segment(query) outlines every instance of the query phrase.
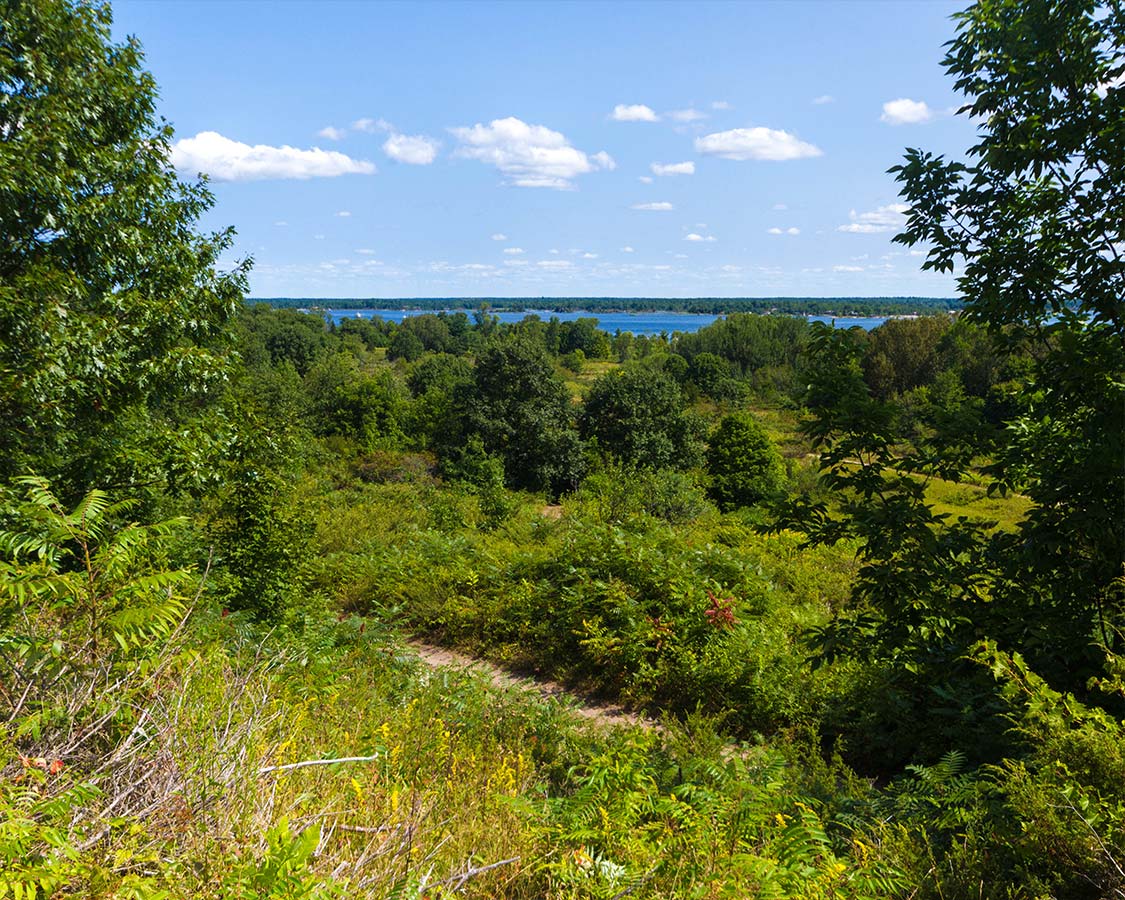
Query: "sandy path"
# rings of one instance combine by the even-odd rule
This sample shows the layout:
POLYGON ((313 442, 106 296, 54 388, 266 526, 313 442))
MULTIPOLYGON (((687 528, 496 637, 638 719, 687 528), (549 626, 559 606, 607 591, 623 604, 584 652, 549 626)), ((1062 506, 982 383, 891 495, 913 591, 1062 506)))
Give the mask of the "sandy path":
POLYGON ((514 674, 490 662, 468 656, 457 651, 411 639, 406 642, 424 663, 434 668, 452 668, 483 673, 497 690, 517 690, 560 701, 579 717, 603 726, 637 726, 658 730, 663 727, 657 722, 617 705, 607 703, 570 691, 553 681, 514 674))

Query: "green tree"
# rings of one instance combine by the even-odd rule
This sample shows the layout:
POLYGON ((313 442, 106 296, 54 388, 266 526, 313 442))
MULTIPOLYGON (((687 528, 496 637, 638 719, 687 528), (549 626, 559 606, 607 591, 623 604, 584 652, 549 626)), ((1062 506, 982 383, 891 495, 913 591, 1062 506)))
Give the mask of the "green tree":
POLYGON ((73 489, 118 467, 117 477, 137 481, 154 473, 137 474, 121 461, 151 440, 153 429, 190 395, 220 386, 226 372, 222 350, 226 324, 242 297, 247 263, 222 273, 217 258, 231 246, 232 231, 200 235, 195 224, 213 202, 205 185, 181 183, 170 164, 171 127, 155 116, 156 89, 136 41, 112 42, 108 5, 42 0, 0 5, 0 335, 0 419, 0 477, 29 468, 64 474, 73 489), (120 431, 126 410, 138 410, 147 427, 120 431))
POLYGON ((949 327, 948 319, 936 316, 927 316, 914 319, 890 319, 872 332, 863 361, 865 376, 875 395, 882 400, 933 381, 939 369, 938 345, 949 327))
POLYGON ((1078 688, 1100 668, 1102 648, 1120 649, 1125 619, 1125 379, 1125 8, 1119 3, 983 0, 958 16, 959 31, 943 63, 967 99, 963 111, 983 123, 967 164, 913 149, 895 170, 912 212, 899 242, 929 246, 924 268, 948 272, 957 264, 967 319, 986 325, 998 339, 1028 347, 1035 361, 1022 395, 1022 407, 993 471, 1003 487, 1023 490, 1036 504, 1017 534, 994 540, 995 566, 1003 576, 999 588, 1008 617, 1005 646, 1023 650, 1030 664, 1056 686, 1078 688))
POLYGON ((320 436, 338 435, 352 439, 365 448, 398 446, 402 439, 401 421, 407 416, 408 393, 391 372, 385 370, 373 375, 361 373, 352 355, 342 352, 324 358, 313 367, 304 380, 310 401, 311 429, 320 436))
POLYGON ((677 384, 663 372, 644 368, 631 368, 607 373, 595 381, 586 400, 580 420, 580 429, 584 438, 596 440, 600 450, 630 465, 654 468, 690 468, 699 461, 701 447, 698 420, 684 409, 684 398, 677 384))
POLYGON ((779 452, 763 428, 750 413, 734 413, 723 417, 711 438, 707 456, 707 466, 710 477, 710 494, 721 509, 728 510, 774 498, 784 490, 786 477, 784 464, 779 452))
POLYGON ((511 338, 496 342, 480 355, 474 368, 472 385, 463 388, 454 406, 457 410, 456 420, 446 429, 445 456, 452 456, 474 435, 478 436, 485 452, 503 459, 506 480, 511 487, 556 493, 574 489, 580 480, 583 467, 581 443, 573 427, 570 398, 564 383, 557 376, 549 358, 541 347, 525 339, 511 338))
POLYGON ((296 598, 300 588, 301 567, 310 554, 313 526, 294 501, 293 488, 281 478, 248 462, 228 474, 220 508, 209 529, 216 548, 216 563, 220 570, 216 592, 221 602, 233 610, 245 611, 260 621, 278 621, 296 598))
POLYGON ((412 329, 400 326, 390 341, 387 352, 387 358, 391 360, 402 359, 408 362, 413 362, 419 359, 424 353, 426 348, 421 339, 412 329))

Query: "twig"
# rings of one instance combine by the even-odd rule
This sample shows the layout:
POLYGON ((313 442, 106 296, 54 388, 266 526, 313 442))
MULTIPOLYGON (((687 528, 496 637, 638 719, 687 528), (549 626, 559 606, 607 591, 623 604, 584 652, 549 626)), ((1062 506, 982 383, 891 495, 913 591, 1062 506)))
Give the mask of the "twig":
POLYGON ((454 891, 458 890, 470 879, 480 874, 499 867, 519 861, 520 857, 515 857, 495 862, 490 864, 470 869, 439 882, 434 882, 433 884, 442 886, 449 885, 456 881, 452 888, 454 891))
POLYGON ((341 763, 364 762, 371 762, 380 758, 379 754, 368 756, 307 760, 288 764, 264 767, 258 770, 258 775, 264 775, 268 773, 294 770, 306 767, 341 763))

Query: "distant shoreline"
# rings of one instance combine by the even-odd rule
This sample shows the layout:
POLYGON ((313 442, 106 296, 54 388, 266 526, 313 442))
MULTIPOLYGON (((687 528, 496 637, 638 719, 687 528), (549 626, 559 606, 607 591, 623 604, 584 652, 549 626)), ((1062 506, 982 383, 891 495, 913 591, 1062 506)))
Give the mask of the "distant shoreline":
POLYGON ((484 298, 447 297, 441 298, 344 298, 256 297, 247 299, 247 304, 267 304, 276 308, 353 310, 380 309, 431 312, 446 310, 475 310, 484 305, 491 311, 570 313, 576 312, 605 313, 699 313, 722 315, 739 312, 837 316, 841 317, 931 315, 960 310, 963 306, 958 298, 909 297, 781 297, 747 298, 559 297, 484 298))

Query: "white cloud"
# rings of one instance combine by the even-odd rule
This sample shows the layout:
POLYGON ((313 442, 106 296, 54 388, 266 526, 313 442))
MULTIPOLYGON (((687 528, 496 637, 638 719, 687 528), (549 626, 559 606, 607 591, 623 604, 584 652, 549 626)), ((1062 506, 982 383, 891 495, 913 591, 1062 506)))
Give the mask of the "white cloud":
POLYGON ((772 227, 767 229, 767 233, 773 235, 786 235, 795 236, 800 234, 800 229, 795 227, 790 227, 785 229, 778 227, 772 227))
POLYGON ((633 210, 656 211, 670 211, 674 209, 673 203, 663 201, 657 202, 639 203, 631 206, 633 210))
POLYGON ((326 126, 318 132, 318 136, 327 139, 335 141, 343 139, 347 134, 346 130, 330 126, 326 126))
POLYGON ((525 266, 529 265, 528 260, 518 259, 508 259, 504 261, 504 265, 511 267, 525 266))
POLYGON ((476 263, 468 263, 456 265, 445 261, 438 261, 430 264, 429 269, 436 272, 462 272, 486 274, 492 272, 496 267, 490 264, 476 263))
POLYGON ((647 176, 641 175, 643 176, 638 176, 638 180, 642 183, 647 184, 652 184, 654 180, 651 176, 647 176))
POLYGON ((620 248, 621 252, 626 253, 631 253, 636 252, 632 246, 625 246, 620 248))
POLYGON ((495 233, 491 235, 491 239, 495 241, 504 241, 508 240, 507 235, 502 233, 495 233))
POLYGON ((616 162, 606 151, 600 151, 591 155, 590 158, 599 168, 611 171, 616 169, 616 162))
POLYGON ((370 248, 357 248, 354 252, 358 254, 368 256, 373 255, 376 251, 370 248))
POLYGON ((523 248, 517 247, 509 247, 503 249, 503 253, 511 255, 517 255, 522 254, 525 252, 523 248))
POLYGON ((618 103, 610 116, 614 121, 625 122, 654 122, 659 121, 659 116, 648 106, 641 104, 626 105, 618 103))
POLYGON ((710 104, 712 109, 723 111, 732 109, 732 105, 726 101, 718 100, 720 101, 714 101, 710 104))
POLYGON ((832 103, 836 99, 831 94, 825 94, 816 97, 811 101, 815 105, 823 105, 832 103))
POLYGON ((787 204, 783 203, 775 203, 772 207, 773 210, 778 211, 784 211, 788 209, 787 204))
POLYGON ((315 148, 304 150, 288 146, 250 145, 229 139, 216 132, 206 131, 189 138, 179 140, 172 146, 172 162, 177 169, 190 174, 203 173, 218 181, 243 181, 273 179, 306 179, 316 177, 334 177, 347 174, 374 174, 377 168, 370 162, 353 159, 342 153, 315 148))
POLYGON ((315 234, 314 237, 315 240, 323 240, 327 237, 323 234, 315 234))
POLYGON ((289 223, 286 221, 281 220, 273 222, 274 226, 279 227, 287 227, 289 223))
POLYGON ((382 131, 394 131, 393 127, 390 123, 383 119, 361 118, 353 122, 351 126, 353 130, 366 133, 376 133, 382 131))
POLYGON ((352 213, 347 210, 341 210, 337 212, 336 211, 335 216, 344 218, 351 217, 352 213))
POLYGON ((573 267, 573 263, 568 260, 540 260, 535 264, 539 267, 547 269, 554 269, 559 270, 568 269, 573 267))
POLYGON ((413 165, 430 165, 436 157, 440 142, 422 135, 415 135, 391 134, 381 147, 388 157, 400 162, 413 165))
POLYGON ((761 127, 735 129, 706 135, 695 139, 695 148, 698 152, 735 160, 761 160, 780 161, 821 156, 823 152, 814 145, 800 140, 789 132, 761 127))
POLYGON ((694 242, 715 242, 717 239, 713 236, 709 235, 705 236, 693 232, 688 234, 684 238, 685 241, 694 242))
POLYGON ((691 175, 695 173, 695 167, 694 162, 690 161, 668 164, 652 163, 650 168, 653 173, 658 176, 691 175))
POLYGON ((864 271, 864 266, 846 265, 836 265, 832 267, 834 272, 849 273, 860 272, 864 271))
POLYGON ((564 135, 541 125, 530 125, 515 117, 493 120, 489 125, 477 124, 471 127, 461 127, 450 129, 462 144, 455 155, 495 165, 515 186, 572 189, 574 176, 614 167, 613 159, 603 152, 591 157, 570 145, 564 135))
POLYGON ((666 113, 667 117, 678 122, 688 123, 707 118, 706 114, 698 110, 691 108, 675 110, 666 113))
POLYGON ((837 231, 851 233, 876 233, 887 232, 901 229, 905 223, 905 215, 909 209, 909 205, 896 203, 883 206, 869 212, 857 213, 854 209, 850 211, 849 216, 851 220, 849 224, 838 226, 837 231))
POLYGON ((598 253, 587 252, 582 254, 582 259, 598 259, 598 253))
POLYGON ((742 267, 737 265, 729 264, 721 266, 721 271, 728 273, 737 273, 742 271, 742 267))
POLYGON ((924 101, 916 101, 905 97, 883 103, 882 121, 892 125, 915 124, 925 123, 933 117, 934 113, 924 101))

